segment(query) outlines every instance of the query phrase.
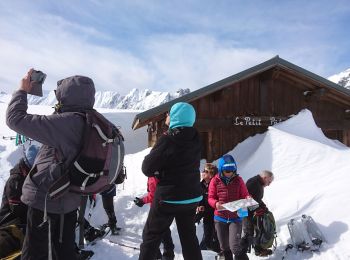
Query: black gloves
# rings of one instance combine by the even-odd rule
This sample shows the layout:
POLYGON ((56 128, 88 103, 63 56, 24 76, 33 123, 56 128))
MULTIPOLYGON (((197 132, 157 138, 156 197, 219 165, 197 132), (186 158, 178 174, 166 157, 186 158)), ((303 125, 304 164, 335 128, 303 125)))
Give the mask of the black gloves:
POLYGON ((199 224, 201 220, 204 216, 204 212, 202 210, 201 212, 197 212, 195 215, 194 222, 198 224, 199 224))
POLYGON ((135 197, 134 202, 138 207, 141 207, 145 204, 142 199, 141 199, 137 197, 135 197))

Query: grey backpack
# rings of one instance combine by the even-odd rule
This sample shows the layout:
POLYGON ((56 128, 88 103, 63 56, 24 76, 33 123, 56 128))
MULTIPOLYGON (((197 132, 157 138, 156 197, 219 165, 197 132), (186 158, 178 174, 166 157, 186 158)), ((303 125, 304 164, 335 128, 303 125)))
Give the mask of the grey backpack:
POLYGON ((58 197, 69 189, 72 192, 88 195, 99 193, 105 190, 114 184, 119 174, 123 174, 124 148, 124 139, 118 128, 110 122, 101 114, 94 110, 90 110, 83 113, 77 113, 85 118, 86 124, 82 141, 82 145, 80 151, 68 168, 63 171, 65 173, 49 188, 49 194, 50 198, 58 197))

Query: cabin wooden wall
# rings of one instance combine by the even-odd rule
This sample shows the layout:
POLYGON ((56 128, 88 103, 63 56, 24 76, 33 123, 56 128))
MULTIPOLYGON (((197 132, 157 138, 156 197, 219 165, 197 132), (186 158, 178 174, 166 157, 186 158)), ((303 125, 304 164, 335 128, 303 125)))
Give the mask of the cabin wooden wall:
MULTIPOLYGON (((327 99, 326 95, 311 96, 305 95, 305 91, 320 88, 306 78, 302 79, 289 74, 285 71, 275 70, 270 70, 233 84, 223 87, 222 89, 191 102, 196 109, 197 117, 195 126, 200 134, 202 142, 202 158, 206 158, 208 162, 215 160, 225 153, 231 150, 239 143, 247 138, 256 134, 265 132, 268 126, 235 126, 232 119, 237 116, 287 117, 298 113, 304 108, 309 109, 313 114, 316 123, 324 132, 329 138, 337 139, 350 147, 350 128, 344 129, 339 122, 345 118, 344 113, 344 107, 331 100, 327 99)), ((152 147, 156 141, 166 128, 164 124, 164 119, 153 123, 149 134, 149 143, 152 147)))
MULTIPOLYGON (((202 139, 203 151, 202 156, 209 161, 215 160, 225 153, 233 149, 236 145, 244 140, 248 137, 267 131, 267 126, 235 126, 230 122, 234 116, 289 116, 297 113, 304 108, 308 109, 312 112, 316 122, 321 122, 340 120, 344 119, 344 109, 333 102, 319 98, 313 99, 305 96, 304 92, 310 89, 308 83, 303 84, 300 80, 293 80, 293 78, 287 78, 273 71, 269 71, 239 82, 192 102, 197 112, 197 122, 195 126, 201 134, 202 139)), ((331 138, 336 139, 349 145, 350 142, 344 142, 350 138, 345 136, 345 131, 337 129, 330 129, 323 129, 326 135, 331 138)))

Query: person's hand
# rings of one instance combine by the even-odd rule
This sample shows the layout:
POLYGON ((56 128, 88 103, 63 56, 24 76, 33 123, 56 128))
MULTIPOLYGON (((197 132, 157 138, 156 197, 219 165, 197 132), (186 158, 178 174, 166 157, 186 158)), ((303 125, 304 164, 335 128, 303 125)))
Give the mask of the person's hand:
POLYGON ((138 207, 141 207, 145 204, 141 198, 135 197, 134 202, 138 207))
POLYGON ((198 224, 199 224, 201 220, 204 216, 203 217, 203 212, 197 212, 195 215, 194 222, 198 224))
POLYGON ((31 79, 31 74, 32 74, 34 70, 35 69, 31 68, 24 77, 21 81, 19 90, 22 90, 28 93, 29 92, 30 92, 33 87, 33 82, 31 82, 30 77, 31 79))
POLYGON ((221 210, 225 209, 222 205, 222 203, 220 202, 216 202, 216 206, 215 204, 217 210, 221 210))

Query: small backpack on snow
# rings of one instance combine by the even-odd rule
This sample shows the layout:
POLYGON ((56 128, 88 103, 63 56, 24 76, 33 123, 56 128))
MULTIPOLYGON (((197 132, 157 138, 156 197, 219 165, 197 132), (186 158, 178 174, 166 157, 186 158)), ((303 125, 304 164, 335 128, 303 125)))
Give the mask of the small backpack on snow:
POLYGON ((262 216, 254 216, 253 219, 255 233, 254 238, 254 244, 258 245, 262 248, 264 249, 268 249, 272 247, 272 246, 276 247, 276 236, 277 238, 276 231, 276 225, 275 220, 273 215, 270 211, 266 211, 262 216))
POLYGON ((77 156, 66 170, 64 170, 64 174, 50 187, 49 194, 50 198, 58 197, 69 189, 72 192, 88 195, 99 193, 110 187, 118 178, 119 173, 124 174, 124 168, 123 164, 124 156, 124 139, 118 128, 110 122, 101 114, 94 110, 90 110, 83 113, 77 113, 84 117, 86 124, 82 140, 82 146, 77 156))

